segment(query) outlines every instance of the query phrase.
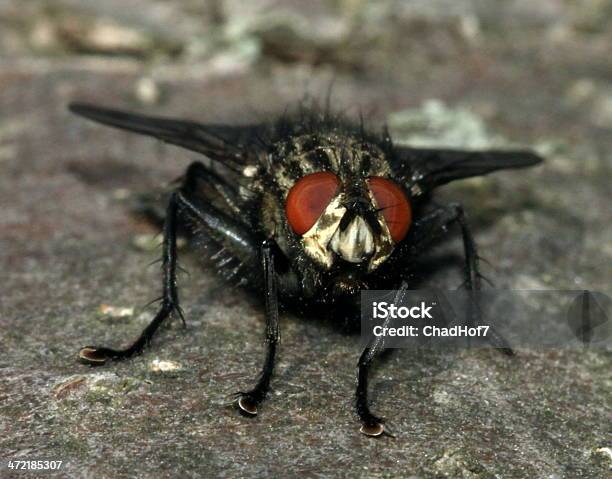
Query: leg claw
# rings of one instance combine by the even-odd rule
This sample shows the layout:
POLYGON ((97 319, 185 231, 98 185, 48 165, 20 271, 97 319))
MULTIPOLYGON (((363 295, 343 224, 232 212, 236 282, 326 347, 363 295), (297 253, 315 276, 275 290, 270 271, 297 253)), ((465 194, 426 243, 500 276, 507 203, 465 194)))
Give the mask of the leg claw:
POLYGON ((102 365, 106 363, 109 357, 102 351, 98 348, 91 346, 86 346, 81 349, 78 354, 79 359, 82 363, 94 366, 102 365))
POLYGON ((379 437, 385 433, 385 426, 379 422, 372 425, 367 425, 363 424, 360 429, 361 433, 369 437, 379 437))
POLYGON ((256 416, 258 412, 257 407, 257 403, 251 399, 248 395, 244 394, 240 394, 240 395, 237 401, 237 406, 239 407, 240 411, 249 416, 256 416))

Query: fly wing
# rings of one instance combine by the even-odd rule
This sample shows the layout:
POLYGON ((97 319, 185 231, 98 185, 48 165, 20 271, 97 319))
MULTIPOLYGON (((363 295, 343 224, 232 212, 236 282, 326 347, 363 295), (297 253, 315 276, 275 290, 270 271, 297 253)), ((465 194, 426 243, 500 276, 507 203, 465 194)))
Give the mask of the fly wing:
POLYGON ((523 168, 536 165, 544 161, 541 157, 530 151, 525 150, 501 151, 503 150, 474 151, 443 149, 433 149, 405 148, 401 147, 396 149, 402 172, 408 181, 412 180, 425 190, 430 190, 455 180, 484 175, 498 170, 523 168))
POLYGON ((231 126, 227 125, 205 125, 190 121, 140 115, 83 103, 71 103, 68 108, 71 112, 102 124, 154 137, 165 142, 185 148, 205 155, 212 159, 241 163, 240 159, 246 152, 247 147, 260 140, 264 133, 265 129, 264 125, 231 126))

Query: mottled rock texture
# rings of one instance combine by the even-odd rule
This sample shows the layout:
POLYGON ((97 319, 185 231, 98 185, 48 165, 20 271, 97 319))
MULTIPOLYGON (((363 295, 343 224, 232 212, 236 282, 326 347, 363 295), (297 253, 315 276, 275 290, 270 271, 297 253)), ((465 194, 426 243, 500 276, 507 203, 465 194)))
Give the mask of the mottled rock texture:
MULTIPOLYGON (((76 362, 78 347, 93 343, 120 345, 139 333, 152 314, 139 308, 159 293, 158 266, 146 267, 159 254, 142 246, 155 228, 131 213, 129 198, 174 180, 195 155, 142 138, 90 124, 66 113, 67 101, 78 99, 207 121, 242 122, 276 114, 305 96, 324 98, 333 79, 333 106, 356 118, 361 110, 373 126, 388 121, 397 140, 475 147, 517 144, 535 148, 548 159, 543 167, 464 182, 445 189, 439 199, 464 202, 483 256, 490 261, 483 272, 500 287, 610 290, 612 253, 611 162, 612 133, 611 2, 606 0, 476 1, 369 1, 363 0, 271 1, 35 1, 3 0, 0 9, 0 459, 64 459, 60 477, 316 477, 609 478, 612 441, 610 355, 596 351, 522 351, 512 360, 492 351, 469 351, 447 355, 401 350, 382 361, 372 377, 373 408, 388 419, 397 437, 374 440, 361 436, 351 408, 359 338, 344 336, 325 324, 283 314, 281 358, 269 400, 255 419, 242 418, 229 403, 228 395, 252 384, 262 357, 263 318, 258 300, 229 288, 200 266, 196 255, 186 254, 182 262, 191 274, 180 278, 187 330, 176 320, 160 333, 150 350, 132 361, 92 369, 76 362), (99 314, 103 304, 136 310, 114 318, 99 314)), ((460 285, 457 234, 431 255, 444 265, 430 272, 428 281, 451 287, 460 285)))

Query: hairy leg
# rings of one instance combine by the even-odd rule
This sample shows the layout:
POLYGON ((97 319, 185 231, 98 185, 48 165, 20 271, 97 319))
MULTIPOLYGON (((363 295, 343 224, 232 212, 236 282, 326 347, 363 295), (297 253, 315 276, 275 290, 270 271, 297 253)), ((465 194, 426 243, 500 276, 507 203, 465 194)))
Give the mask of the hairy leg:
POLYGON ((279 324, 277 280, 274 264, 273 246, 270 241, 265 241, 261 248, 261 256, 264 275, 265 310, 266 324, 265 338, 266 352, 264 361, 257 384, 250 391, 237 393, 238 398, 237 404, 241 411, 249 415, 257 415, 257 405, 263 402, 269 390, 269 385, 273 372, 279 338, 279 324))
MULTIPOLYGON (((180 214, 183 213, 198 223, 209 236, 225 248, 234 257, 244 263, 256 261, 253 253, 256 249, 256 242, 244 226, 210 205, 206 205, 195 193, 197 179, 213 182, 216 179, 206 175, 210 172, 203 164, 196 162, 189 167, 183 181, 183 185, 170 196, 163 227, 162 282, 163 289, 160 308, 152 321, 132 344, 121 350, 98 346, 86 346, 79 351, 79 359, 86 364, 101 365, 110 359, 118 360, 125 359, 142 352, 165 319, 175 311, 183 318, 179 303, 176 278, 177 263, 176 232, 180 214)), ((219 188, 229 188, 224 182, 219 188)), ((225 193, 230 194, 229 189, 225 189, 225 193)), ((222 198, 224 193, 219 192, 222 198)))
MULTIPOLYGON (((477 249, 472 235, 467 223, 462 207, 456 203, 437 209, 427 215, 414 225, 410 246, 412 254, 416 254, 426 248, 432 239, 446 233, 448 227, 454 223, 458 223, 461 229, 464 248, 466 285, 469 291, 478 291, 481 287, 481 276, 479 272, 477 249)), ((362 423, 361 432, 366 435, 374 437, 382 435, 385 431, 384 420, 371 413, 368 403, 368 375, 372 362, 385 349, 384 336, 378 336, 373 341, 361 354, 358 364, 358 383, 356 391, 356 411, 362 423)), ((489 340, 492 345, 508 355, 514 354, 507 342, 490 327, 489 332, 489 340)), ((401 293, 409 287, 404 281, 397 293, 394 303, 399 303, 401 293)), ((475 322, 479 321, 477 303, 473 312, 475 322)))
MULTIPOLYGON (((453 203, 436 209, 427 215, 415 224, 411 232, 412 237, 409 243, 410 253, 415 256, 428 247, 432 240, 445 234, 452 224, 457 223, 460 227, 463 241, 465 262, 465 285, 468 291, 481 291, 483 277, 480 273, 479 258, 476 245, 467 222, 462 206, 457 203, 453 203)), ((507 341, 492 328, 489 328, 488 339, 491 344, 505 354, 510 355, 514 354, 507 341)), ((478 317, 479 311, 476 300, 476 296, 472 295, 472 307, 471 318, 474 323, 478 324, 480 318, 478 317)))
POLYGON ((141 352, 149 342, 164 320, 175 310, 182 318, 182 313, 180 309, 176 281, 176 235, 178 200, 177 193, 173 193, 169 201, 163 231, 164 236, 162 260, 163 282, 163 292, 161 300, 161 306, 151 323, 146 327, 136 341, 124 349, 113 349, 105 347, 89 346, 83 347, 79 352, 79 359, 86 364, 95 365, 100 365, 111 359, 118 360, 128 358, 141 352))
MULTIPOLYGON (((374 359, 382 353, 385 349, 385 336, 377 336, 363 351, 358 362, 357 386, 355 396, 355 408, 362 424, 360 431, 367 436, 376 437, 389 432, 385 430, 383 419, 374 415, 370 410, 368 402, 368 380, 369 370, 374 359)), ((402 300, 403 293, 408 289, 408 283, 403 281, 394 299, 394 304, 399 304, 402 300)), ((383 323, 382 327, 388 327, 391 320, 390 315, 383 323)))
MULTIPOLYGON (((466 220, 463 208, 457 204, 449 206, 456 211, 457 221, 460 225, 463 239, 466 267, 465 275, 466 277, 466 286, 470 292, 476 292, 480 290, 482 286, 481 276, 479 270, 478 257, 476 245, 466 220)), ((515 354, 505 339, 500 335, 491 327, 488 333, 488 340, 492 345, 503 353, 510 356, 515 354)), ((480 311, 476 297, 472 293, 471 298, 470 319, 477 325, 480 321, 480 311)))

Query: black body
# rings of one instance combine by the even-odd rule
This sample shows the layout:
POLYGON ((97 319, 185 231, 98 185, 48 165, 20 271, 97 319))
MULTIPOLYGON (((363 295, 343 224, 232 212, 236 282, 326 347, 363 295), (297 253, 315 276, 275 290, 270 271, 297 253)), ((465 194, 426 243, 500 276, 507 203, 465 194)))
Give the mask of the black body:
MULTIPOLYGON (((464 242, 467 289, 480 290, 477 251, 461 206, 456 204, 428 209, 431 190, 453 180, 482 175, 496 170, 532 166, 542 160, 529 151, 486 151, 478 152, 395 147, 386 131, 378 136, 328 112, 305 110, 271 124, 239 126, 203 125, 193 122, 141 116, 83 104, 71 104, 71 111, 97 122, 151 136, 202 154, 213 161, 191 163, 178 188, 170 196, 164 226, 163 273, 163 294, 158 314, 136 342, 124 350, 88 346, 80 350, 80 359, 90 365, 103 364, 109 359, 123 359, 141 352, 165 318, 175 311, 182 317, 176 285, 176 230, 180 223, 211 245, 218 272, 227 280, 263 292, 266 302, 266 355, 260 378, 252 391, 238 393, 237 404, 242 412, 253 415, 266 396, 273 371, 279 336, 279 302, 300 306, 305 311, 317 306, 339 310, 359 324, 359 290, 364 289, 407 289, 410 267, 415 258, 454 223, 459 225, 464 242), (340 180, 346 213, 339 226, 343 228, 357 215, 362 216, 373 232, 382 234, 376 220, 378 212, 368 199, 364 181, 369 177, 390 178, 402 188, 412 207, 412 223, 406 236, 375 264, 346 262, 334 254, 332 266, 324 266, 307 253, 302 238, 291 229, 285 214, 285 204, 289 190, 302 176, 321 171, 332 171, 340 180)), ((375 356, 384 349, 384 342, 379 341, 366 348, 359 360, 356 406, 364 434, 378 436, 384 432, 383 421, 370 413, 367 400, 367 371, 375 356)), ((494 336, 495 345, 511 355, 502 338, 494 336)))

